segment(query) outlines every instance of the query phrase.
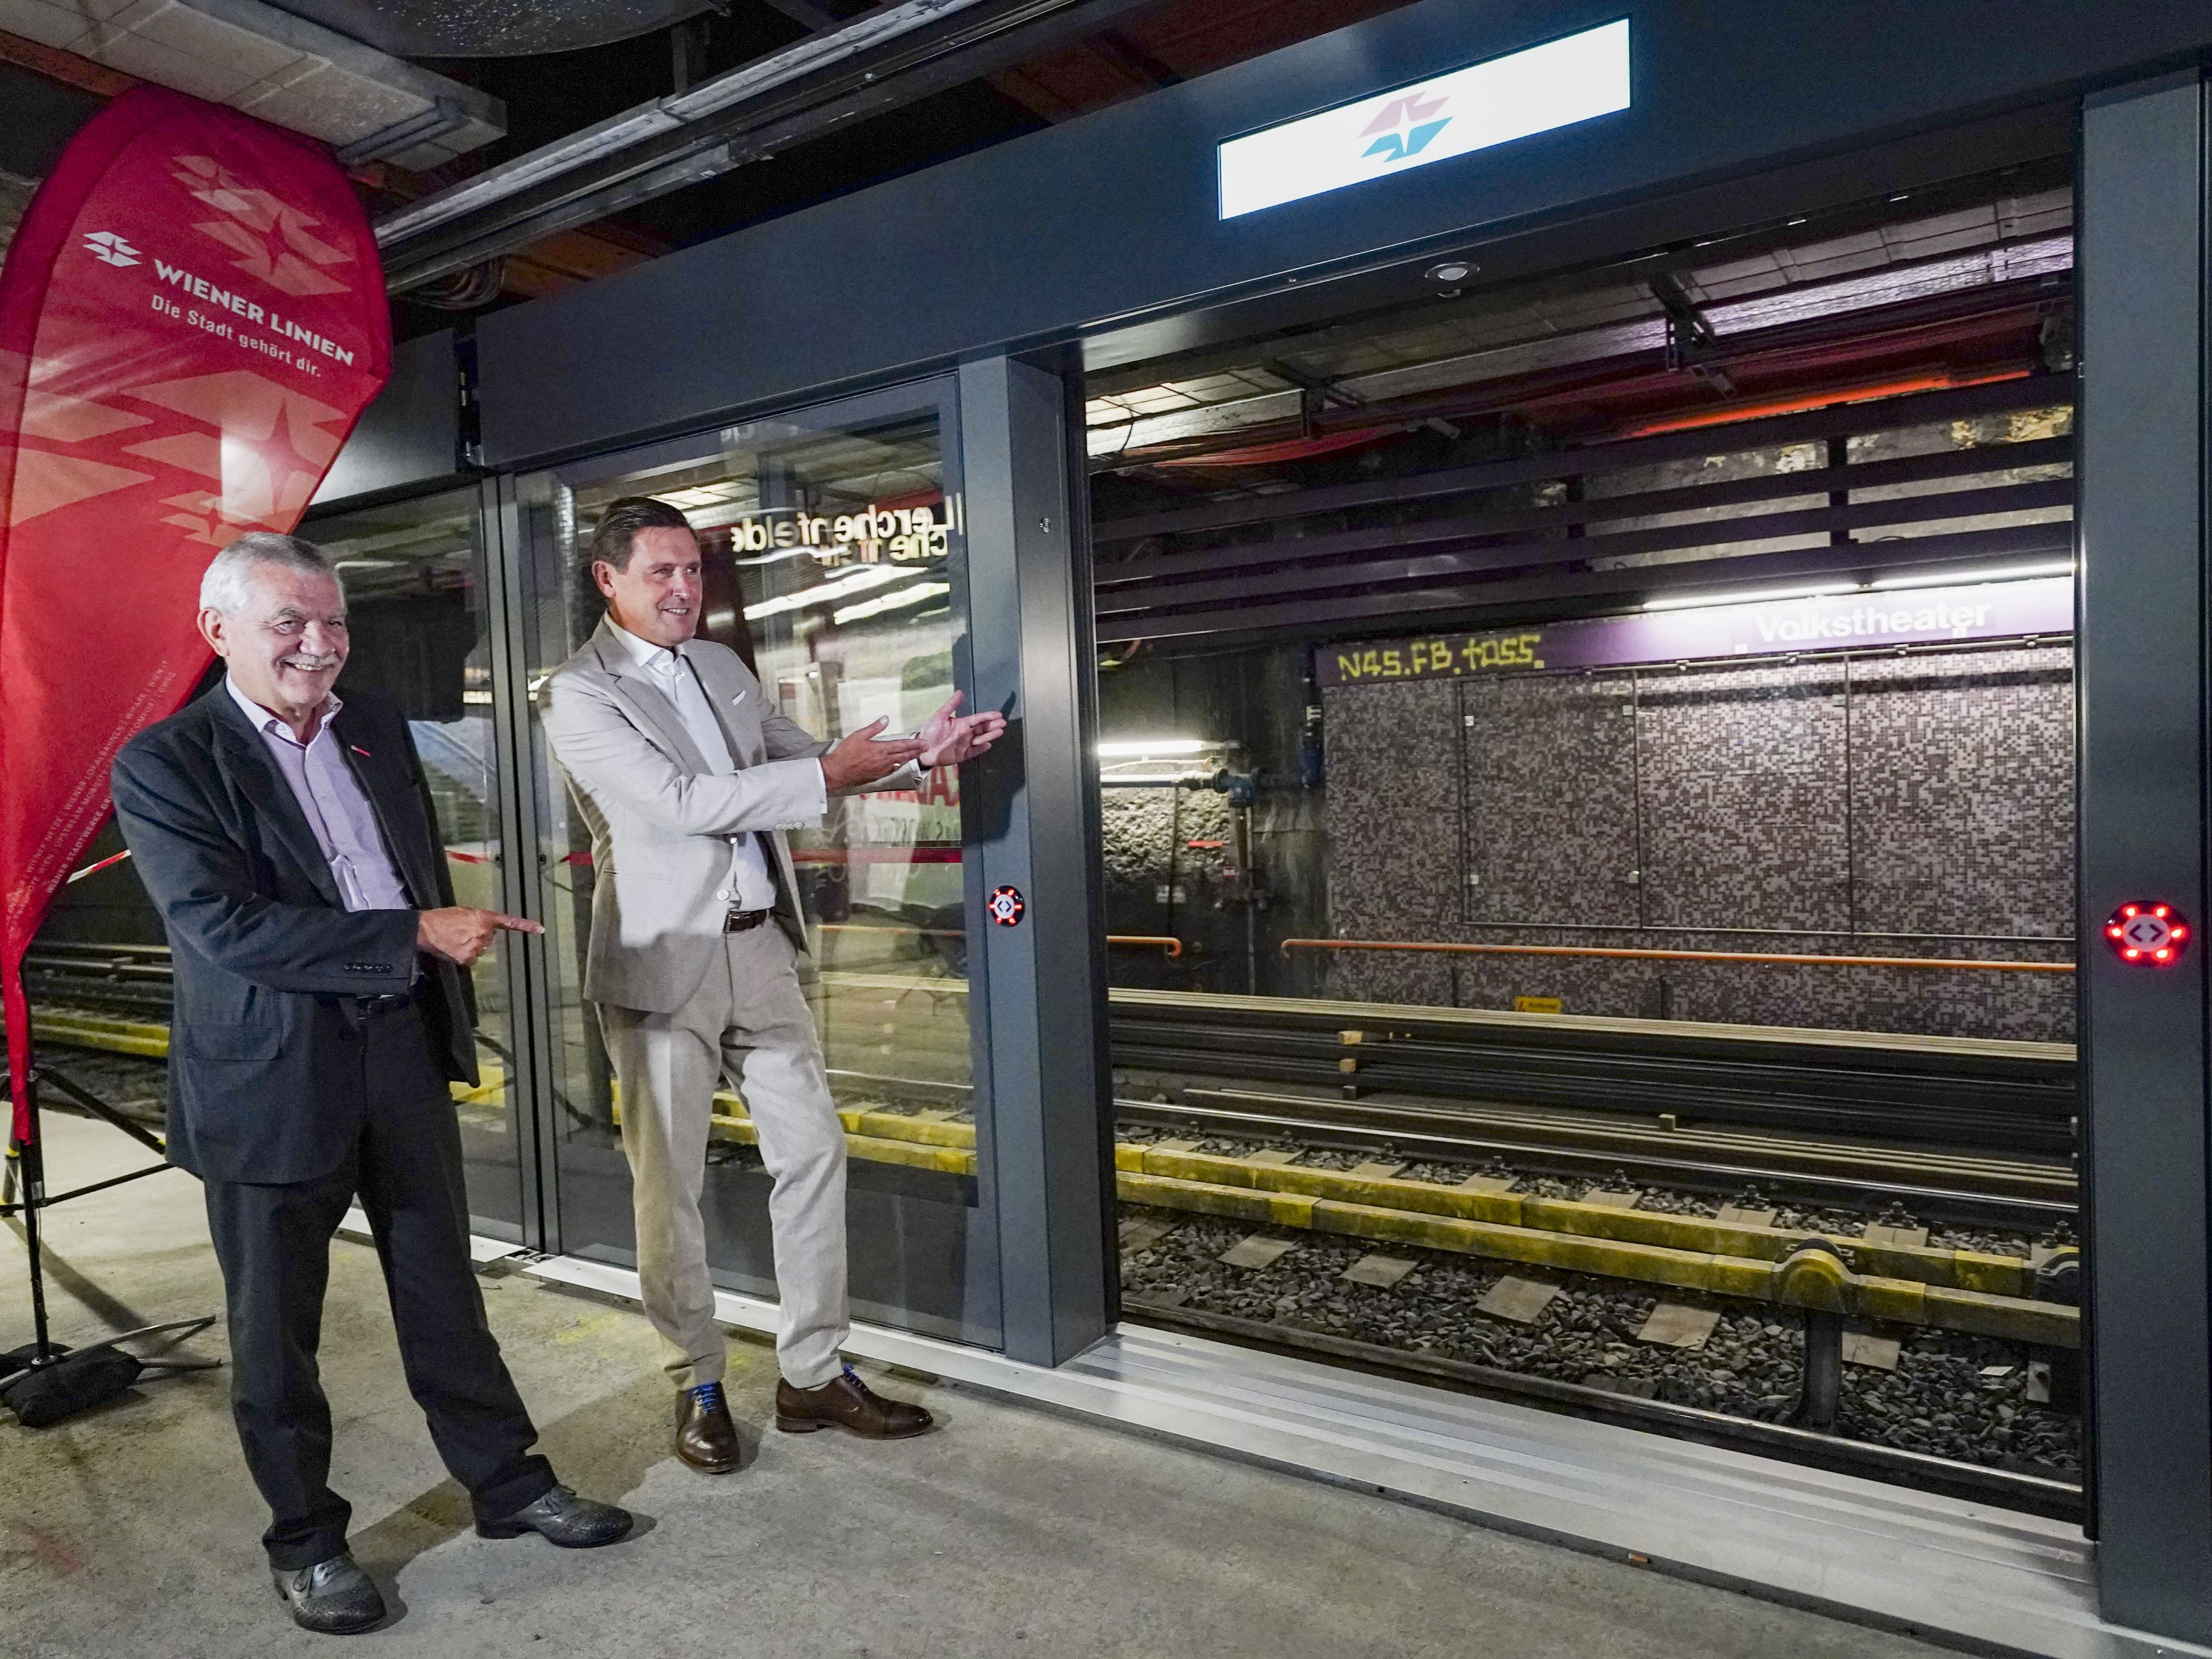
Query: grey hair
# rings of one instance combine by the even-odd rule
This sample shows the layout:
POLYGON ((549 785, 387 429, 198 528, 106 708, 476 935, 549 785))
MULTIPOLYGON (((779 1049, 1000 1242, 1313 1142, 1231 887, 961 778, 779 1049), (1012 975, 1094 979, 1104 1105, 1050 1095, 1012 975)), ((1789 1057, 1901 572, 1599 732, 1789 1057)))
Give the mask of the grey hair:
POLYGON ((240 536, 217 554, 204 573, 199 592, 198 608, 233 616, 246 604, 252 572, 260 566, 274 566, 297 571, 318 573, 337 578, 338 573, 325 551, 314 544, 290 535, 256 532, 240 536))

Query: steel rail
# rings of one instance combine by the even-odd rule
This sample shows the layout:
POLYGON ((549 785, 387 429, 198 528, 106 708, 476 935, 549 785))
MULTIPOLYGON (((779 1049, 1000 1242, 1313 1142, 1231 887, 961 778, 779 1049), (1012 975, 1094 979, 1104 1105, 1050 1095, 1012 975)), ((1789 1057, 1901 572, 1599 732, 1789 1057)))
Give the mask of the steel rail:
POLYGON ((1622 1149, 1589 1150, 1554 1146, 1503 1131, 1475 1134, 1443 1128, 1353 1125, 1323 1115, 1302 1116, 1285 1110, 1243 1110, 1192 1104, 1147 1103, 1116 1098, 1116 1120, 1156 1127, 1195 1129, 1238 1139, 1290 1139, 1335 1150, 1457 1163, 1508 1158, 1532 1173, 1604 1179, 1617 1170, 1678 1190, 1726 1196, 1754 1183, 1771 1197, 1790 1202, 1856 1208, 1904 1201, 1920 1219, 2034 1232, 2078 1217, 2078 1203, 2055 1196, 1999 1194, 1933 1183, 1923 1179, 1814 1174, 1747 1157, 1669 1157, 1622 1149))
POLYGON ((1994 1068, 2042 1073, 2073 1065, 2078 1057, 2073 1043, 2000 1038, 1961 1037, 1621 1016, 1542 1015, 1448 1006, 1115 988, 1109 994, 1115 1009, 1164 1019, 1252 1019, 1291 1030, 1418 1031, 1486 1042, 1506 1031, 1516 1041, 1547 1046, 1602 1044, 1638 1052, 1729 1052, 1793 1058, 1849 1054, 1852 1065, 1942 1066, 1977 1078, 1994 1068))
POLYGON ((2074 963, 2045 963, 1995 959, 1862 957, 1730 951, 1705 951, 1645 948, 1440 942, 1288 939, 1279 946, 1285 956, 1295 950, 1378 951, 1746 963, 1773 965, 1970 969, 2073 974, 2077 970, 2074 963))
POLYGON ((1904 1174, 1966 1183, 1977 1190, 2060 1198, 2075 1189, 2075 1176, 2066 1159, 1899 1147, 1884 1142, 1702 1126, 1693 1127, 1626 1124, 1615 1116, 1549 1109, 1435 1104, 1371 1098, 1354 1102, 1228 1086, 1185 1089, 1184 1100, 1234 1109, 1280 1110, 1356 1127, 1384 1139, 1405 1129, 1488 1130, 1545 1144, 1694 1155, 1706 1150, 1729 1157, 1782 1159, 1808 1173, 1853 1176, 1873 1171, 1892 1179, 1904 1174))
POLYGON ((1793 1130, 1953 1146, 1999 1146, 2063 1157, 2073 1148, 2077 1103, 2069 1080, 2054 1077, 2050 1083, 1964 1079, 1923 1073, 1884 1073, 1849 1066, 1742 1065, 1705 1058, 1484 1046, 1454 1051, 1440 1045, 1374 1043, 1336 1048, 1281 1028, 1205 1026, 1178 1031, 1133 1026, 1116 1018, 1111 1052, 1117 1070, 1163 1076, 1178 1089, 1210 1076, 1330 1089, 1354 1099, 1378 1094, 1422 1096, 1485 1107, 1524 1106, 1606 1113, 1646 1120, 1666 1115, 1681 1122, 1793 1130))

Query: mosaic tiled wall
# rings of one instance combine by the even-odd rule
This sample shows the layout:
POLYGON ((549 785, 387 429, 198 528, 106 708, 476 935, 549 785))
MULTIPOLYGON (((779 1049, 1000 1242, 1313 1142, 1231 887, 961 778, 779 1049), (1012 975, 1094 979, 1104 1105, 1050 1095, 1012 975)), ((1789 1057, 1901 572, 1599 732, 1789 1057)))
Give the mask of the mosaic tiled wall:
MULTIPOLYGON (((1337 938, 1633 946, 1790 954, 2069 960, 2073 890, 2074 725, 2070 649, 2058 645, 1783 663, 1333 690, 1326 694, 1332 922, 1337 938)), ((1568 1012, 2033 1039, 2071 1038, 2074 985, 2065 974, 1343 953, 1331 961, 1332 995, 1508 1008, 1518 996, 1557 996, 1568 1012)))
MULTIPOLYGON (((1458 688, 1449 681, 1370 687, 1324 693, 1329 912, 1332 937, 1374 939, 1439 938, 1462 908, 1460 714, 1458 688)), ((1450 964, 1443 957, 1346 951, 1332 957, 1329 994, 1365 1000, 1447 1005, 1455 1000, 1450 964)))
POLYGON ((1634 925, 1639 919, 1635 787, 1637 741, 1634 678, 1621 672, 1571 678, 1529 676, 1465 684, 1458 712, 1464 733, 1464 835, 1467 884, 1463 914, 1468 921, 1511 925, 1573 916, 1578 921, 1634 925))
POLYGON ((1845 678, 1840 663, 1735 670, 1662 671, 1638 676, 1638 814, 1644 838, 1643 921, 1647 926, 1849 931, 1851 854, 1846 827, 1844 775, 1848 726, 1845 678))
POLYGON ((1858 851, 1853 891, 1861 929, 2047 935, 2069 933, 2074 882, 2075 718, 2070 651, 2045 649, 1976 652, 1958 658, 1889 658, 1852 665, 1852 840, 1858 851))

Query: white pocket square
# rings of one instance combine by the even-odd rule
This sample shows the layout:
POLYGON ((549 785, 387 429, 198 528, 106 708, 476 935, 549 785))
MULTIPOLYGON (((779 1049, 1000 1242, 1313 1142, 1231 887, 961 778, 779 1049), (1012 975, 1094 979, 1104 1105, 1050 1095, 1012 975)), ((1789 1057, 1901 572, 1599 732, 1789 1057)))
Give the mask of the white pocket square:
POLYGON ((741 690, 731 698, 733 704, 743 702, 748 694, 745 690, 741 690))

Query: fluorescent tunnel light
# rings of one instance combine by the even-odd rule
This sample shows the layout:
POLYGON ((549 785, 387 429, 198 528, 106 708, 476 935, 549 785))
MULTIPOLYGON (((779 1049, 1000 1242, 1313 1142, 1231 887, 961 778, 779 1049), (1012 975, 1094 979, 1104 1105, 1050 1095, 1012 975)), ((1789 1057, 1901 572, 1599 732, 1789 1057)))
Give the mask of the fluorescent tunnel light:
POLYGON ((1646 600, 1641 607, 1647 611, 1656 611, 1789 601, 1832 596, 1857 590, 1858 584, 1844 582, 1810 587, 1712 594, 1676 595, 1646 600))
POLYGON ((1166 757, 1197 755, 1209 746, 1204 740, 1188 738, 1152 739, 1104 741, 1097 744, 1097 753, 1101 758, 1166 757))
POLYGON ((2046 577, 2071 576, 2075 570, 2072 560, 1993 569, 1928 573, 1879 579, 1869 585, 1874 591, 1893 591, 1938 586, 1964 586, 2046 577))

